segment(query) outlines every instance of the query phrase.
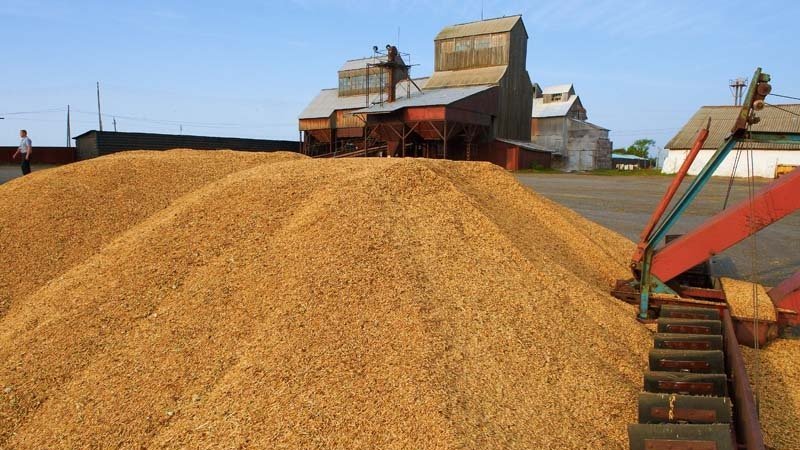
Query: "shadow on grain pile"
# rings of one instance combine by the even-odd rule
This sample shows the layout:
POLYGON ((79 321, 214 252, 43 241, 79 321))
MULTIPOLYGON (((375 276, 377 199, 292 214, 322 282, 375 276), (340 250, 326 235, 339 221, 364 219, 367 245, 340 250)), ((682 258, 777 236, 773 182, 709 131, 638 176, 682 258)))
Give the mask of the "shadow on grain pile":
POLYGON ((1 295, 10 306, 0 321, 0 396, 0 448, 144 447, 363 448, 627 448, 625 425, 635 420, 635 400, 649 343, 649 332, 635 323, 632 309, 607 295, 610 280, 625 275, 630 242, 521 187, 512 176, 490 164, 401 159, 314 160, 289 155, 215 154, 202 151, 118 155, 36 174, 0 187, 0 192, 23 217, 2 224, 6 232, 19 223, 32 224, 39 236, 60 229, 56 238, 19 245, 2 234, 0 258, 6 267, 19 257, 22 267, 39 267, 43 274, 27 281, 4 278, 1 295), (55 195, 57 185, 69 191, 47 208, 24 208, 28 201, 14 194, 25 190, 39 196, 55 195), (116 194, 94 201, 103 186, 114 186, 116 194), (126 174, 132 164, 141 176, 126 174))

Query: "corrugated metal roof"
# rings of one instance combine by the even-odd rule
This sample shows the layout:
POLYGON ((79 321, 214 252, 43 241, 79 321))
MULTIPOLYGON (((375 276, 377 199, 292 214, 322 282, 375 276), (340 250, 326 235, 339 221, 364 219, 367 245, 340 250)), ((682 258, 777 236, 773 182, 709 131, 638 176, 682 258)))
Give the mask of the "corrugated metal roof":
POLYGON ((573 84, 569 83, 566 84, 562 84, 549 86, 542 88, 542 94, 551 94, 564 93, 568 92, 573 88, 573 84))
POLYGON ((480 35, 484 34, 508 32, 515 26, 518 21, 521 21, 521 15, 497 18, 448 26, 442 29, 435 38, 435 40, 440 40, 468 36, 480 35))
POLYGON ((507 66, 492 66, 490 67, 450 71, 442 71, 434 72, 427 83, 426 87, 430 89, 481 85, 498 84, 506 72, 507 66))
MULTIPOLYGON (((702 149, 716 149, 720 147, 728 136, 741 107, 733 106, 705 106, 700 108, 676 135, 666 144, 665 148, 673 150, 690 149, 694 142, 698 131, 705 126, 709 116, 711 120, 710 133, 702 149)), ((800 132, 800 117, 772 107, 768 106, 755 114, 762 120, 751 127, 753 131, 790 132, 800 132)), ((784 145, 753 143, 740 143, 741 148, 750 149, 773 149, 800 150, 800 145, 784 145)), ((800 115, 800 104, 775 105, 800 115)))
POLYGON ((430 106, 447 105, 456 101, 466 98, 494 87, 490 85, 476 86, 434 89, 426 89, 421 92, 412 93, 411 98, 399 98, 399 95, 397 101, 360 109, 354 112, 359 113, 363 112, 380 114, 392 112, 403 108, 412 107, 430 106))
POLYGON ((610 131, 609 129, 605 128, 593 123, 583 120, 575 119, 570 117, 569 120, 573 122, 579 123, 593 128, 605 131, 610 131))
POLYGON ((646 160, 649 158, 644 158, 634 155, 626 154, 612 153, 611 156, 612 159, 633 160, 646 160))
POLYGON ((566 116, 572 106, 579 97, 576 95, 571 95, 567 101, 544 103, 544 98, 533 98, 532 118, 536 118, 559 117, 566 116))
MULTIPOLYGON (((344 71, 362 69, 366 68, 368 64, 376 64, 386 62, 388 57, 385 55, 378 55, 380 56, 375 56, 357 59, 349 60, 344 63, 338 71, 344 71)), ((398 56, 399 62, 404 62, 399 54, 398 56)))
MULTIPOLYGON (((328 118, 335 110, 342 110, 363 108, 366 102, 365 95, 358 95, 342 97, 338 97, 338 89, 323 89, 300 114, 298 119, 328 118)), ((398 99, 406 97, 408 93, 407 89, 408 83, 400 81, 397 86, 396 94, 398 99)), ((421 89, 425 88, 428 78, 421 78, 413 80, 421 89)), ((370 103, 377 102, 381 100, 381 95, 377 93, 370 95, 370 103)), ((419 93, 412 83, 410 87, 412 94, 419 93)), ((387 96, 383 94, 384 101, 387 96)))
POLYGON ((554 153, 557 151, 546 147, 539 144, 528 141, 515 140, 511 139, 503 139, 499 138, 495 140, 502 142, 521 147, 529 150, 541 152, 554 153))

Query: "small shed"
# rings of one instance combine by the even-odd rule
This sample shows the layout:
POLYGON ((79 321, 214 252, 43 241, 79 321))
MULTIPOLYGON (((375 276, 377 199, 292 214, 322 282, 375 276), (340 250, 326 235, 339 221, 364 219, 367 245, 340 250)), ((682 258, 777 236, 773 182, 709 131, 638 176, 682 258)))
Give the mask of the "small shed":
POLYGON ((550 169, 553 164, 553 151, 543 146, 528 141, 505 139, 497 139, 493 144, 493 152, 490 153, 491 157, 490 161, 504 167, 508 170, 541 169, 550 169))
POLYGON ((646 169, 651 167, 651 159, 634 155, 617 153, 611 153, 612 167, 616 169, 623 170, 646 169))
POLYGON ((238 138, 164 134, 102 131, 91 130, 74 138, 76 142, 76 156, 79 161, 122 151, 141 150, 164 150, 182 148, 201 150, 213 150, 224 149, 241 151, 260 152, 288 151, 299 152, 301 144, 297 141, 248 139, 238 138))

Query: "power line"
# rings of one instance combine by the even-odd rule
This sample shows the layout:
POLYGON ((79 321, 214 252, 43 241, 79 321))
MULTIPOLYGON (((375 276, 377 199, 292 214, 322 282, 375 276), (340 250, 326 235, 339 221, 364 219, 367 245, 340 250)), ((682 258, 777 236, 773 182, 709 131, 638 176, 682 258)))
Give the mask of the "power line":
POLYGON ((764 104, 768 106, 772 107, 790 114, 796 116, 800 117, 800 114, 794 112, 780 107, 775 105, 770 104, 765 102, 764 104))
MULTIPOLYGON (((165 125, 181 125, 198 128, 261 128, 291 126, 297 125, 295 122, 236 123, 216 122, 202 122, 178 120, 166 119, 156 119, 138 116, 131 116, 108 113, 101 113, 101 116, 111 120, 115 118, 147 123, 165 125)), ((31 115, 66 112, 67 108, 53 108, 33 111, 18 111, 14 112, 0 113, 0 116, 8 116, 31 115)), ((86 115, 97 116, 97 112, 93 112, 71 108, 71 112, 86 115)), ((49 120, 45 119, 25 118, 25 120, 40 121, 45 122, 49 120)), ((88 123, 87 121, 75 121, 77 122, 88 123)))
POLYGON ((768 94, 772 96, 778 97, 795 100, 799 100, 800 102, 800 98, 796 97, 789 96, 785 95, 775 94, 768 94))
POLYGON ((0 113, 0 115, 6 116, 13 115, 37 114, 51 113, 58 112, 63 112, 67 110, 64 108, 53 108, 55 109, 50 109, 33 111, 29 111, 11 112, 0 113))
MULTIPOLYGON (((240 124, 228 123, 217 123, 197 122, 163 119, 152 119, 144 117, 139 117, 114 114, 103 114, 103 116, 112 118, 115 117, 128 120, 149 123, 167 125, 181 125, 181 124, 189 126, 213 128, 239 128, 244 126, 240 124)), ((82 114, 89 114, 93 115, 96 113, 73 109, 73 111, 82 114)))

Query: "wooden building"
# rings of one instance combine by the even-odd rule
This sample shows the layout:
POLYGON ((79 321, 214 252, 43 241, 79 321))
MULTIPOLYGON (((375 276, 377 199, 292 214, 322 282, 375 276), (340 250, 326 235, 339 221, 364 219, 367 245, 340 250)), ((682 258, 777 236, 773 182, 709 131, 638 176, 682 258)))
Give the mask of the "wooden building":
POLYGON ((203 150, 212 150, 225 149, 243 151, 268 152, 277 151, 300 151, 300 143, 296 141, 248 139, 234 138, 146 133, 114 132, 92 130, 73 138, 76 142, 76 156, 79 161, 122 151, 139 150, 164 150, 180 148, 203 150))
POLYGON ((534 85, 534 96, 530 127, 530 140, 551 150, 560 157, 556 166, 561 169, 571 171, 578 171, 612 167, 611 155, 612 144, 609 138, 609 130, 587 121, 587 112, 583 105, 572 84, 561 84, 540 89, 538 85, 534 85))
POLYGON ((528 35, 521 16, 512 16, 451 26, 443 29, 435 38, 435 71, 426 85, 426 89, 448 88, 466 86, 488 85, 497 86, 496 117, 493 122, 490 137, 499 138, 529 140, 528 114, 531 109, 533 88, 526 68, 528 35))
POLYGON ((323 89, 299 115, 299 128, 302 138, 304 152, 311 155, 334 154, 350 152, 364 148, 364 124, 363 119, 352 114, 353 111, 375 104, 379 104, 407 96, 412 89, 419 90, 425 83, 426 79, 410 80, 408 74, 408 68, 400 55, 396 55, 391 62, 389 53, 382 55, 346 61, 338 70, 338 88, 323 89))
POLYGON ((552 152, 530 142, 530 114, 533 98, 533 87, 526 69, 527 45, 528 36, 521 16, 512 16, 445 27, 434 39, 435 59, 434 72, 429 78, 410 80, 406 67, 398 68, 389 53, 364 60, 348 61, 339 72, 340 86, 334 90, 323 90, 300 115, 299 128, 303 135, 303 151, 313 156, 406 156, 491 161, 510 169, 527 168, 526 163, 549 168, 552 152), (376 80, 383 89, 367 90, 352 89, 340 80, 353 72, 366 77, 371 67, 386 68, 386 72, 376 80))
MULTIPOLYGON (((31 159, 31 164, 49 164, 60 165, 75 162, 76 158, 76 153, 75 148, 67 147, 61 147, 39 146, 34 145, 31 159)), ((19 146, 0 146, 0 164, 17 164, 21 162, 18 156, 17 159, 12 158, 19 146)))

